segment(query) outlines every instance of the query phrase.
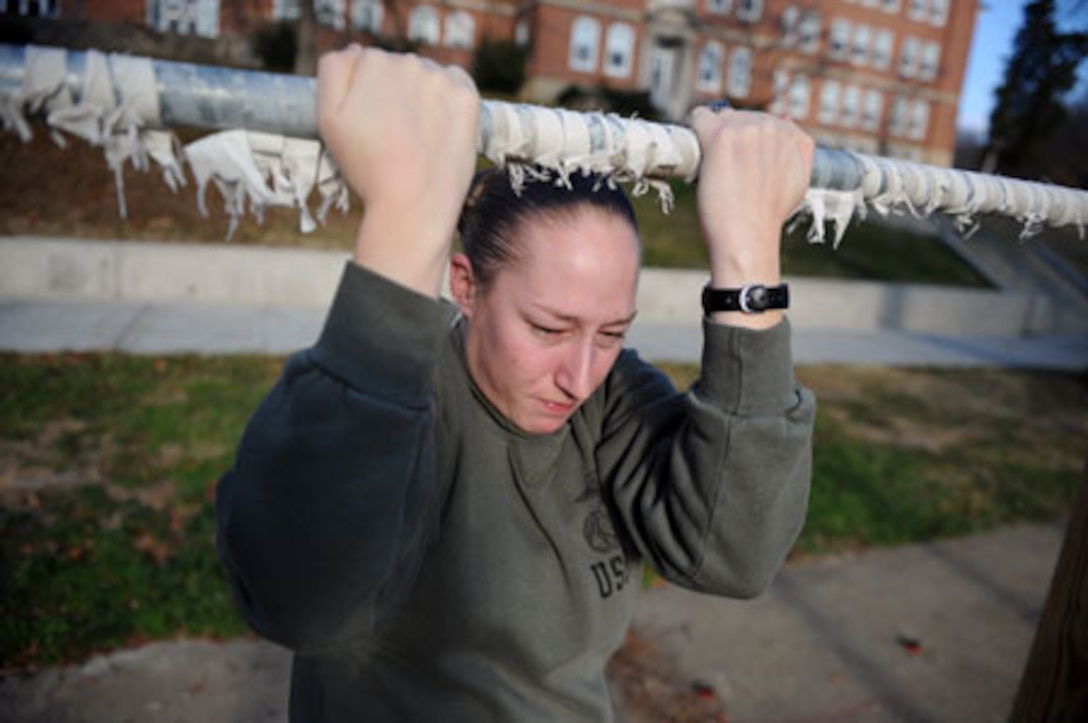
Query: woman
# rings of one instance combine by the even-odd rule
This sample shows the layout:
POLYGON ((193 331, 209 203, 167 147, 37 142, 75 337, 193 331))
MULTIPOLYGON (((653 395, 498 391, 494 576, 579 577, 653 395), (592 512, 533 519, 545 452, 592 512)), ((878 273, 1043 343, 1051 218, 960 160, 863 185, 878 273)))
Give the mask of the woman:
MULTIPOLYGON (((321 59, 317 109, 323 139, 366 209, 354 250, 318 344, 293 358, 247 428, 234 465, 218 486, 219 549, 240 607, 255 631, 296 651, 290 704, 292 721, 598 721, 612 718, 603 665, 620 644, 630 616, 635 574, 643 562, 681 586, 724 595, 751 597, 767 586, 802 526, 809 482, 814 400, 792 380, 788 324, 780 312, 713 311, 706 320, 702 379, 689 394, 678 394, 663 375, 623 348, 623 335, 634 319, 639 248, 633 215, 623 195, 577 179, 573 193, 534 183, 518 198, 500 173, 482 181, 466 201, 474 169, 478 96, 468 75, 424 61, 354 46, 321 59), (447 263, 454 306, 437 298, 447 263), (459 217, 465 253, 448 256, 459 217)), ((813 143, 790 123, 756 114, 699 110, 692 117, 704 156, 698 193, 714 288, 779 283, 779 228, 808 185, 813 143)))

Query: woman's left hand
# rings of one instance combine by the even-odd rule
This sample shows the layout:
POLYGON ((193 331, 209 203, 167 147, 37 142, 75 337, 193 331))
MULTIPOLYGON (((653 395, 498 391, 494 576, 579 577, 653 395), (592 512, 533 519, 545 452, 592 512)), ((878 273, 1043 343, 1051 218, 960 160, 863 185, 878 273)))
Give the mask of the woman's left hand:
MULTIPOLYGON (((699 139, 702 157, 697 188, 698 210, 710 261, 711 285, 721 288, 735 288, 754 283, 769 285, 780 283, 780 242, 782 225, 800 202, 809 186, 815 144, 811 138, 790 121, 763 113, 727 109, 717 112, 700 106, 692 112, 691 125, 699 139)), ((728 311, 715 319, 729 323, 755 327, 768 327, 782 318, 779 311, 750 316, 728 311)))

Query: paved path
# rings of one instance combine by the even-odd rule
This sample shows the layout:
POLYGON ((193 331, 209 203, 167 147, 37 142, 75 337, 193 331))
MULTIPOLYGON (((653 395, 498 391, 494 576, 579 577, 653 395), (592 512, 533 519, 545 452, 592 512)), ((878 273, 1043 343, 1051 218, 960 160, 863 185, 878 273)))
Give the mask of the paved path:
MULTIPOLYGON (((643 638, 663 650, 681 678, 711 686, 724 705, 731 723, 812 723, 818 721, 864 721, 868 723, 980 723, 1005 721, 1014 699, 1062 540, 1061 524, 1019 526, 968 538, 790 563, 763 597, 745 602, 717 599, 666 586, 642 591, 636 605, 634 625, 643 638)), ((215 641, 183 640, 100 656, 80 666, 49 670, 31 678, 0 680, 0 720, 27 723, 118 723, 156 720, 177 723, 285 722, 289 659, 284 650, 258 640, 215 641)))
MULTIPOLYGON (((0 298, 0 351, 33 352, 110 349, 142 354, 183 353, 262 353, 285 354, 311 344, 320 331, 325 312, 320 310, 183 303, 164 305, 115 301, 67 301, 0 298)), ((947 336, 900 331, 829 331, 807 330, 794 332, 794 355, 797 364, 834 363, 927 366, 996 366, 1059 369, 1088 369, 1088 333, 1014 337, 988 336, 947 336)), ((646 358, 659 361, 698 361, 702 335, 695 319, 690 324, 636 323, 629 340, 646 358)))

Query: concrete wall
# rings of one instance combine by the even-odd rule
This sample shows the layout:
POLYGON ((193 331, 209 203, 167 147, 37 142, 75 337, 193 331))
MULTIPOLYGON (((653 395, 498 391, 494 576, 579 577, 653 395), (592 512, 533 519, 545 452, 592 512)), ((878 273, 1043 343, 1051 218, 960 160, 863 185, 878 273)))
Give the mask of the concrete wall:
MULTIPOLYGON (((342 252, 208 245, 66 240, 38 238, 0 238, 0 296, 11 298, 102 299, 155 304, 178 302, 209 304, 318 309, 328 306, 348 254, 342 252)), ((1014 335, 1052 330, 1054 313, 1046 299, 1032 294, 946 287, 791 278, 791 318, 795 328, 845 331, 904 330, 925 333, 965 335, 1014 335)), ((699 298, 707 276, 703 271, 644 270, 639 289, 639 321, 691 323, 700 313, 699 298)))

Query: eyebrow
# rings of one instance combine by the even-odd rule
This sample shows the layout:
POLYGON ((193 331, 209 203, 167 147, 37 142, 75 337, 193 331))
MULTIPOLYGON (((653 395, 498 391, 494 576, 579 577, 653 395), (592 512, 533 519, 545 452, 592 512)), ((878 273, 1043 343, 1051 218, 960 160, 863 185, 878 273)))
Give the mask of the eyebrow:
MULTIPOLYGON (((537 307, 538 311, 546 314, 563 323, 582 323, 582 319, 572 315, 556 312, 543 307, 537 307)), ((635 309, 629 316, 624 318, 606 322, 600 325, 603 327, 608 327, 624 325, 631 325, 639 312, 635 309)))

